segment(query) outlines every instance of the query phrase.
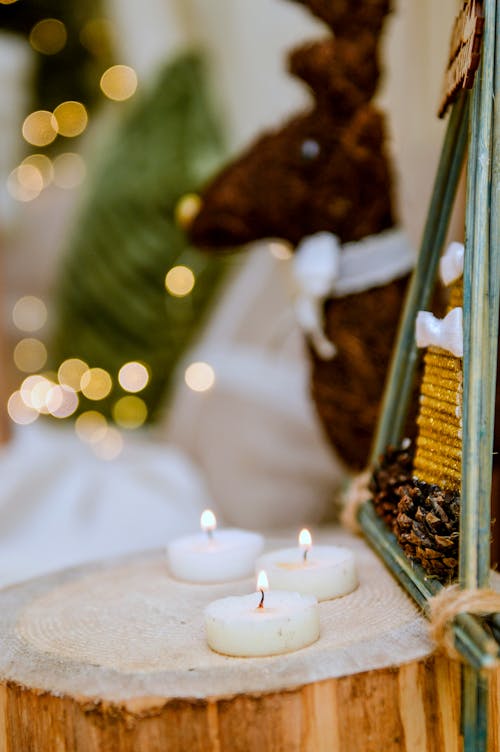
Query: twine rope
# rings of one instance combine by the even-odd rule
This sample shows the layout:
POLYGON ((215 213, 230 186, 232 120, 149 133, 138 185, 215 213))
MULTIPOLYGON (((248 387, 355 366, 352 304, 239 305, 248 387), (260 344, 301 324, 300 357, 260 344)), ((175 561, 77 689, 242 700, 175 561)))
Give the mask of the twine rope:
POLYGON ((428 601, 429 609, 429 633, 431 638, 442 651, 450 658, 464 662, 461 654, 456 650, 453 629, 453 621, 458 614, 468 613, 480 616, 485 616, 492 613, 500 612, 500 593, 488 588, 474 589, 460 589, 459 585, 455 584, 445 588, 428 601))
POLYGON ((371 495, 369 488, 369 484, 372 473, 372 469, 366 469, 352 479, 343 496, 342 505, 343 508, 340 517, 341 524, 352 533, 357 534, 361 534, 361 529, 358 520, 358 512, 360 507, 371 495))

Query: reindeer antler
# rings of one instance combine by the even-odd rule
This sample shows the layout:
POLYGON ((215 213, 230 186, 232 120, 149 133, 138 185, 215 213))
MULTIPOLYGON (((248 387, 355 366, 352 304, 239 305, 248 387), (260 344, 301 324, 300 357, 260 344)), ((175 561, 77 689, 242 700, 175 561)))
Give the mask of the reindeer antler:
POLYGON ((345 39, 327 39, 298 48, 290 54, 288 67, 291 74, 302 80, 310 86, 319 105, 324 105, 334 109, 337 117, 350 116, 363 105, 371 100, 376 90, 380 71, 375 38, 371 35, 363 39, 363 44, 345 39))

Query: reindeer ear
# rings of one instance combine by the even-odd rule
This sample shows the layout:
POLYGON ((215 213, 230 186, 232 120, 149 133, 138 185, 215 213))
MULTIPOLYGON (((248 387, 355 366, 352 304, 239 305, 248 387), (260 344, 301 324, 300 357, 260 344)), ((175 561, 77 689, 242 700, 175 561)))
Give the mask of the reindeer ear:
POLYGON ((310 86, 319 104, 326 106, 338 116, 350 116, 371 99, 376 89, 379 73, 376 49, 376 41, 372 34, 363 34, 355 41, 330 39, 304 46, 292 52, 289 58, 289 69, 292 74, 300 78, 310 86))

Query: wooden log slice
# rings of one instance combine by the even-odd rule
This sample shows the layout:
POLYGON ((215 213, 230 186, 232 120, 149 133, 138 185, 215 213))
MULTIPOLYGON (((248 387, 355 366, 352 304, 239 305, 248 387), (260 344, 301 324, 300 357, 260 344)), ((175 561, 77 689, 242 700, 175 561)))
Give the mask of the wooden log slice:
POLYGON ((360 571, 360 588, 344 598, 320 604, 322 632, 318 643, 289 655, 254 659, 229 658, 210 651, 204 639, 203 607, 217 597, 254 591, 252 580, 213 586, 183 584, 169 579, 162 551, 60 572, 0 592, 0 752, 397 752, 456 752, 460 748, 459 727, 460 672, 458 666, 432 653, 424 619, 363 542, 334 530, 322 539, 354 547, 360 571))

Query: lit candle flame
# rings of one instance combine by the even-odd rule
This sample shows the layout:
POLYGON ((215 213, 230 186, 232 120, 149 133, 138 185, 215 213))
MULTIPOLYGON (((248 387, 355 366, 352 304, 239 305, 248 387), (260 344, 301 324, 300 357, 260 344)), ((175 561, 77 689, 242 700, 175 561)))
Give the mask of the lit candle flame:
POLYGON ((259 590, 261 594, 261 598, 258 607, 261 610, 264 606, 264 596, 265 592, 269 590, 269 583, 267 575, 265 571, 261 570, 258 574, 257 581, 257 590, 259 590))
POLYGON ((205 532, 211 537, 215 529, 217 524, 215 514, 209 509, 205 509, 201 515, 200 519, 200 523, 201 529, 205 532))
POLYGON ((312 537, 310 531, 305 528, 300 531, 298 539, 299 545, 303 552, 303 556, 304 562, 306 561, 308 552, 312 545, 312 537))

